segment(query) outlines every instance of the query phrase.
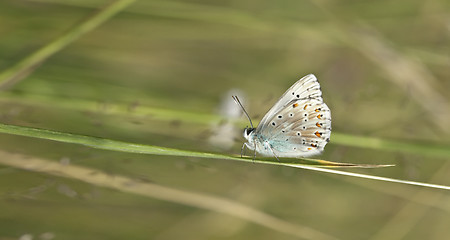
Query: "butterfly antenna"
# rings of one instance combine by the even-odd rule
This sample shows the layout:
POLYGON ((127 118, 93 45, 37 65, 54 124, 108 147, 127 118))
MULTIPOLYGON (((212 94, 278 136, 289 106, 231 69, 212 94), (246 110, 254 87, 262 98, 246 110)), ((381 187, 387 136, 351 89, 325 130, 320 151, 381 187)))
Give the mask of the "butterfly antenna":
POLYGON ((236 96, 232 96, 233 99, 236 103, 237 104, 240 106, 247 117, 250 123, 252 129, 253 128, 254 128, 250 117, 249 115, 241 103, 238 97, 236 96))

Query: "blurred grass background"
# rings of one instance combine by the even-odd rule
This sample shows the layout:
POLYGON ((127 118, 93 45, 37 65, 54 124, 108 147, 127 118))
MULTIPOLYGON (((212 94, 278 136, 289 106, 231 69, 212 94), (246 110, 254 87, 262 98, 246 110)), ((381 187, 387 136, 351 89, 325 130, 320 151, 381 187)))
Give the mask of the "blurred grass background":
MULTIPOLYGON (((217 130, 227 123, 209 115, 221 113, 224 99, 232 100, 228 90, 239 90, 252 117, 258 121, 283 92, 300 77, 312 72, 319 78, 326 102, 332 111, 334 132, 429 144, 450 145, 450 112, 448 92, 450 88, 450 5, 444 0, 416 1, 228 1, 215 2, 199 1, 137 1, 103 24, 84 35, 43 62, 31 74, 0 92, 1 122, 167 147, 200 151, 238 154, 242 143, 241 132, 246 123, 236 125, 224 133, 217 130), (182 117, 162 117, 139 109, 152 108, 180 111, 182 117), (232 146, 211 144, 211 137, 218 134, 235 142, 232 146)), ((2 134, 0 138, 1 151, 18 153, 48 160, 88 167, 111 175, 124 176, 194 193, 201 193, 230 199, 270 214, 291 223, 309 227, 340 239, 447 239, 450 235, 450 198, 446 192, 280 167, 205 159, 151 156, 104 151, 81 146, 2 134)), ((28 235, 38 239, 292 239, 296 237, 222 214, 104 188, 73 180, 1 166, 0 171, 0 239, 17 239, 28 235)), ((0 2, 0 72, 9 69, 33 52, 69 31, 110 2, 102 0, 8 0, 0 2)), ((397 167, 385 169, 358 170, 369 174, 450 185, 448 158, 389 152, 333 144, 333 135, 321 158, 332 161, 386 164, 395 163, 397 167)))

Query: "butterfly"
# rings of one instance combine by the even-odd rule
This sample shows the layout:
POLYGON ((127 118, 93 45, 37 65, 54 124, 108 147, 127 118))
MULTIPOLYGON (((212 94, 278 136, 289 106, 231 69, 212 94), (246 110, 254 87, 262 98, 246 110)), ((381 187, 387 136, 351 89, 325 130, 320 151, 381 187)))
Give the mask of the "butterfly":
POLYGON ((232 96, 236 103, 240 106, 250 122, 251 127, 246 127, 243 134, 246 140, 242 147, 241 157, 245 147, 254 151, 254 157, 256 157, 256 152, 265 156, 286 157, 307 157, 319 154, 323 151, 326 144, 330 141, 331 129, 331 111, 323 101, 319 82, 313 74, 309 74, 296 82, 284 93, 276 103, 265 115, 260 122, 256 129, 254 128, 251 119, 243 106, 237 96, 232 96))

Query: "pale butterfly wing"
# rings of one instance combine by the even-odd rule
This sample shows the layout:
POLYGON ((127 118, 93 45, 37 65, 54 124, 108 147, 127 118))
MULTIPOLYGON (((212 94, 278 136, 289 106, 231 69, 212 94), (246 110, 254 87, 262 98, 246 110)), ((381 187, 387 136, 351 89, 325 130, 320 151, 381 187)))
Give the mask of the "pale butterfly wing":
POLYGON ((258 134, 271 145, 273 150, 278 157, 289 157, 310 156, 318 154, 322 152, 325 146, 329 141, 331 133, 331 111, 325 103, 315 100, 293 100, 289 105, 277 112, 273 118, 269 120, 268 125, 261 130, 258 134))
POLYGON ((263 141, 267 141, 276 155, 280 157, 291 157, 310 156, 321 153, 328 142, 330 138, 331 130, 331 113, 329 108, 323 101, 319 83, 315 77, 311 74, 301 79, 290 88, 286 92, 269 112, 263 117, 264 122, 258 126, 256 133, 263 141))
POLYGON ((267 124, 268 120, 274 116, 278 111, 291 101, 295 99, 299 99, 312 98, 316 99, 320 101, 323 101, 321 97, 322 93, 321 94, 320 86, 317 79, 313 74, 310 74, 305 76, 292 85, 279 99, 276 103, 265 115, 260 122, 257 128, 258 129, 267 124))

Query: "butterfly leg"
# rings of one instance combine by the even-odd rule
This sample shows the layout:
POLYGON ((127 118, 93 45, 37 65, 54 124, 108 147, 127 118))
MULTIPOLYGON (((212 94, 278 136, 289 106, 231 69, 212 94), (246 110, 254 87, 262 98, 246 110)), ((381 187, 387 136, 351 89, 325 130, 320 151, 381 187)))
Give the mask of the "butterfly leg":
POLYGON ((278 161, 279 163, 280 161, 278 157, 275 153, 273 149, 272 148, 272 147, 268 142, 267 145, 272 152, 274 156, 275 156, 278 161))
POLYGON ((256 158, 256 141, 254 144, 254 152, 253 163, 256 158))
POLYGON ((244 143, 241 149, 241 159, 243 157, 243 153, 245 153, 245 151, 246 143, 244 143))

